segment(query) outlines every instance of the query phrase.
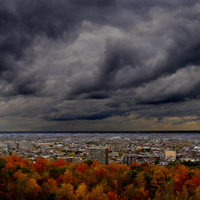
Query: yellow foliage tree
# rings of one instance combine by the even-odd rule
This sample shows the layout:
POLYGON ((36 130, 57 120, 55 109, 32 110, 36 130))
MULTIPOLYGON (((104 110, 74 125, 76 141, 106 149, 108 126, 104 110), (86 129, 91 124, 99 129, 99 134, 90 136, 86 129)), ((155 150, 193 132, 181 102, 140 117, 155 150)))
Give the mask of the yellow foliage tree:
POLYGON ((71 157, 75 157, 76 156, 75 153, 70 153, 69 156, 71 157))
POLYGON ((56 180, 55 180, 51 178, 49 179, 48 179, 46 184, 49 191, 52 193, 56 191, 58 190, 56 189, 58 189, 56 180))
POLYGON ((142 152, 142 148, 140 147, 138 147, 138 151, 141 152, 142 152))
POLYGON ((147 199, 148 195, 148 194, 145 190, 144 188, 138 188, 133 186, 135 185, 131 184, 127 186, 126 191, 126 199, 129 200, 134 200, 145 199, 143 200, 147 199))
POLYGON ((155 198, 152 200, 161 200, 161 194, 159 190, 159 188, 155 193, 155 198))
POLYGON ((178 199, 184 200, 188 200, 189 194, 187 189, 185 185, 184 184, 182 191, 177 194, 178 199))
POLYGON ((76 198, 79 200, 85 200, 86 198, 87 191, 87 187, 85 183, 81 183, 78 187, 76 191, 76 198))
POLYGON ((162 191, 164 188, 166 180, 164 168, 161 168, 155 167, 156 169, 154 173, 153 178, 151 182, 152 186, 156 187, 157 188, 162 191))
POLYGON ((195 191, 195 195, 197 200, 200 200, 200 186, 198 186, 195 191))
POLYGON ((35 179, 32 178, 28 180, 26 185, 26 189, 27 197, 30 199, 37 199, 38 194, 41 190, 40 186, 38 185, 35 179))
POLYGON ((97 170, 101 169, 101 165, 99 161, 98 163, 98 161, 94 159, 92 166, 91 164, 91 169, 97 170))
POLYGON ((55 200, 75 200, 76 198, 75 194, 74 193, 73 187, 70 183, 66 184, 64 182, 61 186, 61 188, 59 188, 56 195, 55 200))
POLYGON ((67 169, 66 170, 64 174, 64 179, 65 183, 71 183, 73 178, 73 175, 71 170, 67 169))
POLYGON ((42 178, 38 172, 34 172, 31 176, 31 178, 33 178, 38 181, 39 180, 43 179, 42 178))
POLYGON ((138 173, 135 179, 136 183, 136 185, 138 188, 143 187, 147 186, 146 185, 146 182, 144 177, 143 172, 142 173, 138 173))
POLYGON ((41 173, 42 179, 47 180, 49 177, 49 173, 47 171, 43 171, 45 172, 41 173))
POLYGON ((102 185, 98 185, 94 188, 93 189, 89 194, 88 192, 87 199, 90 200, 107 200, 107 196, 103 191, 103 187, 102 185))

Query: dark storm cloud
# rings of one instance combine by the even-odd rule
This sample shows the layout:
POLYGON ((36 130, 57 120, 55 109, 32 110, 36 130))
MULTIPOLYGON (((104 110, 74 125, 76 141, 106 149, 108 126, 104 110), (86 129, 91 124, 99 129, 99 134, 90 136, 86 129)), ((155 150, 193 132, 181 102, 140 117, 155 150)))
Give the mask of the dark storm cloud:
MULTIPOLYGON (((70 42, 71 44, 79 35, 76 30, 81 24, 84 19, 95 19, 92 16, 96 13, 99 15, 108 12, 107 10, 113 3, 113 1, 83 1, 76 0, 70 1, 61 0, 57 1, 50 0, 52 1, 43 0, 35 1, 14 0, 8 2, 3 0, 1 1, 0 16, 0 78, 9 82, 15 82, 17 74, 21 73, 21 70, 28 70, 30 63, 27 62, 26 68, 21 69, 19 65, 17 68, 15 63, 23 60, 27 60, 27 54, 36 36, 44 36, 55 40, 61 38, 70 42)), ((22 86, 19 86, 14 93, 25 94, 34 93, 35 90, 32 86, 25 89, 18 89, 22 86)), ((33 85, 36 80, 29 77, 29 82, 33 85)), ((100 23, 100 17, 96 17, 100 23)))
MULTIPOLYGON (((159 48, 155 50, 153 46, 156 41, 147 35, 145 37, 149 38, 146 44, 139 44, 128 39, 114 40, 110 37, 107 41, 103 55, 99 60, 97 64, 99 71, 93 83, 90 82, 82 84, 78 87, 78 83, 71 92, 74 95, 80 95, 84 93, 92 93, 95 91, 105 91, 109 94, 113 94, 118 90, 124 90, 131 88, 144 87, 153 81, 154 83, 160 78, 173 75, 179 70, 192 66, 199 68, 200 62, 200 39, 199 35, 200 27, 200 22, 196 12, 193 13, 194 15, 190 13, 184 13, 184 6, 188 6, 187 2, 183 2, 183 8, 176 6, 181 5, 181 1, 174 7, 178 10, 178 14, 172 14, 177 18, 175 23, 169 19, 167 25, 163 27, 161 40, 169 40, 169 43, 165 45, 160 44, 163 53, 161 57, 153 64, 148 61, 154 57, 156 57, 161 49, 159 48), (123 74, 124 76, 120 78, 123 74)), ((171 91, 161 97, 158 93, 151 99, 147 101, 141 99, 141 103, 146 103, 151 104, 162 103, 177 102, 195 98, 199 98, 199 83, 191 84, 180 91, 173 91, 173 86, 171 86, 171 91)), ((169 5, 159 4, 153 4, 159 7, 168 9, 170 8, 169 3, 165 3, 169 5)), ((193 5, 198 2, 192 2, 189 6, 193 5)), ((158 33, 154 33, 154 38, 156 38, 158 33)), ((141 4, 138 8, 143 7, 142 2, 140 2, 141 4)), ((150 10, 151 8, 148 2, 147 6, 150 10)), ((151 31, 147 34, 151 35, 151 31)), ((143 95, 145 98, 145 93, 143 95)))
POLYGON ((85 79, 85 83, 81 82, 80 87, 76 82, 71 92, 72 95, 79 95, 84 93, 88 93, 87 97, 91 95, 92 98, 92 94, 97 91, 101 94, 104 90, 104 97, 109 97, 111 93, 115 90, 126 88, 139 86, 145 82, 147 82, 153 78, 147 74, 146 69, 142 67, 145 66, 146 59, 150 58, 151 53, 145 50, 144 47, 140 46, 139 47, 135 46, 130 41, 126 39, 122 40, 116 40, 108 37, 106 44, 104 53, 96 64, 99 68, 97 76, 92 80, 85 79), (132 76, 123 78, 123 80, 118 81, 116 76, 121 74, 120 73, 128 75, 129 70, 134 70, 132 76))
POLYGON ((175 103, 187 101, 193 99, 199 99, 200 95, 200 89, 199 91, 200 86, 199 73, 199 66, 189 66, 187 67, 179 70, 175 73, 172 75, 165 76, 160 78, 157 80, 138 88, 136 94, 137 97, 135 99, 138 104, 163 104, 173 102, 175 103))
MULTIPOLYGON (((172 103, 186 102, 195 99, 199 100, 200 90, 200 81, 198 81, 200 74, 200 22, 199 13, 200 5, 198 1, 175 0, 142 0, 138 1, 132 0, 43 0, 1 0, 0 15, 0 96, 7 98, 21 96, 25 98, 34 97, 51 99, 45 107, 44 118, 53 121, 84 120, 94 120, 103 119, 118 115, 123 116, 132 112, 147 115, 146 118, 156 117, 160 121, 172 111, 170 109, 162 114, 158 112, 152 113, 150 108, 172 103), (82 101, 95 101, 100 110, 90 110, 82 101), (67 107, 67 101, 81 103, 71 108, 67 107), (148 109, 149 115, 144 113, 148 109), (95 43, 94 47, 91 41, 95 43)), ((181 111, 174 114, 181 115, 181 111)))
MULTIPOLYGON (((99 91, 100 95, 104 90, 104 96, 109 98, 109 95, 105 95, 105 92, 110 93, 116 90, 123 89, 134 88, 145 85, 162 77, 169 76, 176 73, 179 70, 185 68, 189 66, 195 66, 199 67, 200 63, 200 37, 197 35, 195 35, 195 39, 191 39, 191 34, 186 35, 184 32, 185 38, 181 41, 175 38, 179 37, 175 35, 174 44, 167 49, 165 53, 164 58, 158 60, 154 66, 146 64, 153 54, 149 50, 142 46, 136 47, 127 40, 117 41, 108 40, 106 45, 104 54, 97 64, 99 68, 99 72, 97 76, 94 80, 94 82, 89 82, 83 83, 78 87, 76 83, 74 88, 71 93, 74 95, 78 95, 82 94, 87 93, 86 97, 91 96, 95 91, 99 91), (123 77, 120 81, 120 75, 124 73, 127 77, 123 77)), ((199 96, 199 82, 194 85, 190 85, 190 91, 186 90, 181 92, 176 91, 176 93, 170 93, 169 96, 157 102, 152 100, 152 103, 159 103, 176 102, 181 101, 188 98, 195 98, 199 96)), ((175 33, 181 37, 179 33, 175 33)))
POLYGON ((109 117, 114 116, 117 114, 121 114, 117 111, 118 112, 114 111, 104 111, 106 112, 101 112, 93 115, 81 116, 80 116, 73 118, 72 117, 66 118, 50 119, 50 121, 64 121, 79 120, 99 120, 104 119, 109 117))
POLYGON ((37 73, 33 73, 28 76, 22 77, 19 76, 15 81, 13 85, 13 89, 12 87, 10 91, 8 91, 8 96, 21 95, 37 95, 37 94, 44 86, 45 79, 40 73, 36 72, 37 73))

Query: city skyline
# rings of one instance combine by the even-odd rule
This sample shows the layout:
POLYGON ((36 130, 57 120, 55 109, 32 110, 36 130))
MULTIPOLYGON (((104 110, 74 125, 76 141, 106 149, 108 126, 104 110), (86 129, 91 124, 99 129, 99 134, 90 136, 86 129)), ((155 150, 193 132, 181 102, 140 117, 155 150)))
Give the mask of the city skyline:
POLYGON ((37 1, 27 0, 0 0, 1 4, 0 11, 0 131, 141 131, 200 130, 200 102, 199 98, 200 92, 200 38, 199 34, 200 30, 200 3, 196 0, 189 1, 177 0, 150 1, 146 0, 83 0, 41 0, 37 1))

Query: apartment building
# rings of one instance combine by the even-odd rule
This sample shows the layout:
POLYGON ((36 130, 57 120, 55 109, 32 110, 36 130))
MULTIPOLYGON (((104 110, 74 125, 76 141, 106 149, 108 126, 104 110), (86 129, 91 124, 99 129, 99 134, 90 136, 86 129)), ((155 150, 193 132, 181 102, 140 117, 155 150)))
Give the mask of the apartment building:
POLYGON ((99 163, 100 161, 100 164, 104 165, 108 165, 108 148, 107 148, 103 146, 97 146, 95 147, 90 147, 89 150, 89 158, 92 162, 94 159, 97 160, 99 163))

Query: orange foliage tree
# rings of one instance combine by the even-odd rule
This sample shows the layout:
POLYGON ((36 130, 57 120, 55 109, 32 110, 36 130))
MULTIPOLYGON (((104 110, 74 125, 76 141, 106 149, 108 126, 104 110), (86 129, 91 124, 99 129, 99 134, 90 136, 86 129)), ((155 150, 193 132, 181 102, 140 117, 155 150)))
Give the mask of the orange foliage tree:
POLYGON ((14 153, 10 157, 4 158, 0 158, 0 199, 10 200, 35 199, 46 199, 63 200, 65 199, 84 200, 149 200, 174 199, 179 200, 200 200, 200 169, 197 167, 192 169, 180 164, 174 166, 170 166, 163 167, 145 163, 140 164, 134 163, 130 166, 113 163, 106 165, 101 165, 99 162, 95 161, 90 165, 81 162, 78 164, 70 164, 70 165, 59 159, 55 162, 41 157, 36 158, 35 163, 18 157, 14 153))

